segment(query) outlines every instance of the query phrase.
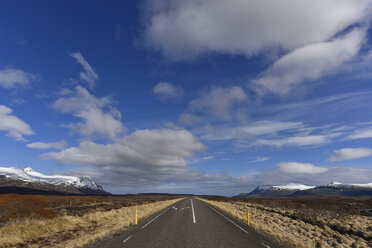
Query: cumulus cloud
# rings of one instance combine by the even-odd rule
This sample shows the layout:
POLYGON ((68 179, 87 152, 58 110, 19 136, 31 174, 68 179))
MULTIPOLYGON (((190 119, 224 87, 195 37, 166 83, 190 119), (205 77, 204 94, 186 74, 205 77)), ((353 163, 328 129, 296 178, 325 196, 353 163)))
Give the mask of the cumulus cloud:
POLYGON ((197 181, 209 178, 208 174, 190 169, 186 160, 194 156, 196 152, 204 151, 206 148, 198 139, 189 132, 185 130, 175 130, 171 129, 151 130, 138 130, 120 139, 117 139, 115 143, 104 144, 100 144, 90 141, 84 141, 80 143, 78 147, 69 147, 57 152, 49 152, 40 156, 45 159, 56 159, 62 163, 88 166, 88 171, 96 173, 100 180, 107 180, 107 184, 113 185, 144 184, 162 183, 182 181, 197 181))
POLYGON ((282 162, 277 165, 280 171, 285 173, 294 174, 317 174, 326 172, 328 169, 324 167, 320 167, 314 166, 315 165, 309 163, 289 162, 282 162))
POLYGON ((50 148, 58 149, 62 149, 68 145, 66 141, 64 140, 60 140, 62 141, 51 142, 47 143, 43 142, 35 142, 28 144, 27 145, 28 148, 37 149, 52 149, 50 148))
POLYGON ((219 53, 231 55, 243 55, 249 57, 259 54, 285 54, 275 62, 257 79, 252 81, 252 88, 262 95, 268 91, 285 96, 294 86, 306 81, 316 80, 333 72, 339 71, 345 63, 351 61, 358 53, 361 48, 370 20, 369 15, 372 5, 370 0, 357 1, 351 0, 317 0, 313 1, 299 0, 284 0, 279 2, 274 0, 263 1, 239 0, 228 1, 220 0, 188 0, 184 1, 170 0, 164 0, 158 1, 146 0, 143 11, 145 29, 143 35, 145 45, 149 48, 161 53, 166 59, 173 61, 194 59, 202 55, 212 53, 219 53), (350 31, 350 27, 362 27, 350 31))
POLYGON ((320 79, 324 75, 339 68, 343 63, 355 57, 360 49, 366 33, 365 30, 356 29, 343 36, 329 41, 311 44, 297 49, 285 55, 275 62, 269 69, 264 72, 262 77, 252 81, 256 84, 261 85, 270 91, 282 95, 287 94, 295 85, 304 81, 320 79))
POLYGON ((313 1, 299 0, 284 0, 279 2, 274 0, 264 1, 257 1, 235 0, 231 1, 217 0, 188 0, 184 1, 170 0, 153 1, 149 0, 145 3, 144 14, 145 27, 144 36, 145 44, 149 47, 160 52, 167 58, 171 60, 178 60, 194 58, 205 53, 214 52, 229 54, 241 54, 249 56, 271 49, 278 49, 291 50, 315 43, 327 41, 343 30, 350 26, 364 21, 370 7, 370 1, 339 0, 317 0, 313 1))
POLYGON ((27 135, 31 135, 34 133, 33 132, 29 125, 22 120, 12 114, 12 109, 11 109, 4 105, 0 105, 0 130, 3 131, 7 132, 7 135, 14 138, 19 141, 26 141, 26 139, 22 136, 27 135))
POLYGON ((231 120, 235 113, 235 107, 242 103, 247 102, 248 98, 245 92, 242 88, 238 87, 224 88, 218 87, 212 89, 208 92, 197 98, 191 101, 189 107, 190 111, 199 112, 205 114, 211 115, 220 119, 225 120, 231 120))
POLYGON ((82 72, 80 72, 80 78, 81 80, 86 82, 91 89, 94 88, 96 82, 99 78, 98 75, 86 60, 80 52, 76 52, 78 53, 72 53, 69 55, 76 59, 77 62, 83 67, 84 71, 82 72))
POLYGON ((174 84, 166 82, 161 82, 157 84, 156 84, 153 89, 153 93, 163 98, 178 98, 182 96, 183 92, 182 88, 176 87, 174 84))
POLYGON ((355 159, 372 156, 372 149, 361 147, 363 148, 345 148, 337 150, 334 150, 334 154, 330 157, 329 161, 333 162, 337 161, 341 161, 355 159))
POLYGON ((86 136, 90 136, 96 134, 101 135, 105 137, 114 138, 125 131, 125 129, 121 122, 121 114, 117 109, 111 106, 111 101, 109 97, 98 98, 88 92, 88 90, 80 86, 77 86, 74 91, 66 91, 62 97, 55 101, 53 105, 54 108, 64 113, 70 113, 83 121, 66 125, 74 131, 86 136))
POLYGON ((31 81, 35 80, 35 76, 29 73, 24 72, 23 70, 17 69, 2 69, 4 70, 0 70, 0 86, 8 89, 13 88, 19 85, 26 85, 30 83, 31 81))

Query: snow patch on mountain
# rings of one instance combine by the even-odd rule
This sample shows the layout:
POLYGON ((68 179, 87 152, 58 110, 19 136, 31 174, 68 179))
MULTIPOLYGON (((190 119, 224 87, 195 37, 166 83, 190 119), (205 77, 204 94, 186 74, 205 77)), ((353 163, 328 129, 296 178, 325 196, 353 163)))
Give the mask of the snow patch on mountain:
POLYGON ((22 180, 28 182, 32 182, 47 183, 57 185, 70 185, 77 188, 89 188, 93 190, 102 190, 102 187, 98 185, 93 181, 86 177, 67 176, 63 175, 45 175, 41 173, 35 171, 29 167, 22 169, 18 167, 0 167, 0 175, 4 175, 4 176, 9 178, 22 180))
POLYGON ((272 187, 278 189, 293 190, 305 190, 317 187, 315 186, 309 186, 301 184, 295 183, 290 183, 286 185, 274 186, 272 187))
POLYGON ((274 186, 270 185, 258 185, 256 188, 256 190, 269 190, 274 186))
POLYGON ((337 182, 332 182, 323 186, 327 186, 342 187, 363 187, 372 188, 372 183, 360 184, 349 184, 337 182))

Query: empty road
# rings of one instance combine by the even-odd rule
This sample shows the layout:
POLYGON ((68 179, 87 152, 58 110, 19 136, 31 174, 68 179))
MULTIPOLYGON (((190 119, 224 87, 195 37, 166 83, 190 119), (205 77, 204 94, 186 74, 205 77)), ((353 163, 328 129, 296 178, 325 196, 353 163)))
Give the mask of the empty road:
POLYGON ((235 247, 270 248, 279 247, 263 236, 254 232, 245 225, 240 223, 208 204, 195 198, 188 198, 177 202, 177 203, 147 219, 142 221, 135 227, 109 238, 104 239, 86 247, 99 248, 107 247, 148 248, 164 248, 169 247, 176 248, 189 247, 196 248, 196 247, 231 248, 235 247))

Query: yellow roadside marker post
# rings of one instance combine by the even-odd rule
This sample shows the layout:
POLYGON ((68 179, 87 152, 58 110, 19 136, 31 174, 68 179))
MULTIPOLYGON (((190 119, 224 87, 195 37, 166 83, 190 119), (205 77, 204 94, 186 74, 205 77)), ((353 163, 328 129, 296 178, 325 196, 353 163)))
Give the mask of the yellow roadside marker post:
POLYGON ((247 209, 247 225, 251 225, 250 224, 249 211, 247 209))
POLYGON ((138 223, 138 212, 136 208, 136 213, 135 222, 136 226, 138 223))

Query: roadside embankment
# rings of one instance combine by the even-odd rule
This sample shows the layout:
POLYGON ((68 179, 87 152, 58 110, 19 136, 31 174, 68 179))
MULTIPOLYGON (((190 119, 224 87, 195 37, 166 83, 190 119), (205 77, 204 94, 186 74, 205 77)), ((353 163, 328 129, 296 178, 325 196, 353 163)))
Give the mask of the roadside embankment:
POLYGON ((237 202, 227 202, 201 199, 227 213, 245 222, 247 218, 247 211, 249 211, 250 217, 250 224, 252 228, 265 233, 275 238, 279 241, 295 247, 312 247, 316 248, 320 247, 324 248, 328 247, 351 248, 365 248, 372 247, 372 221, 371 217, 365 216, 348 214, 343 216, 325 215, 319 215, 310 209, 307 214, 296 212, 296 209, 285 209, 268 207, 263 205, 236 201, 237 202))
POLYGON ((171 205, 180 200, 180 199, 167 200, 140 205, 136 206, 124 207, 107 211, 100 211, 90 212, 80 216, 74 216, 66 215, 44 220, 26 220, 21 223, 13 223, 0 227, 0 247, 65 247, 80 247, 93 241, 115 233, 121 230, 124 230, 135 222, 135 214, 137 209, 139 219, 145 218, 171 205))

